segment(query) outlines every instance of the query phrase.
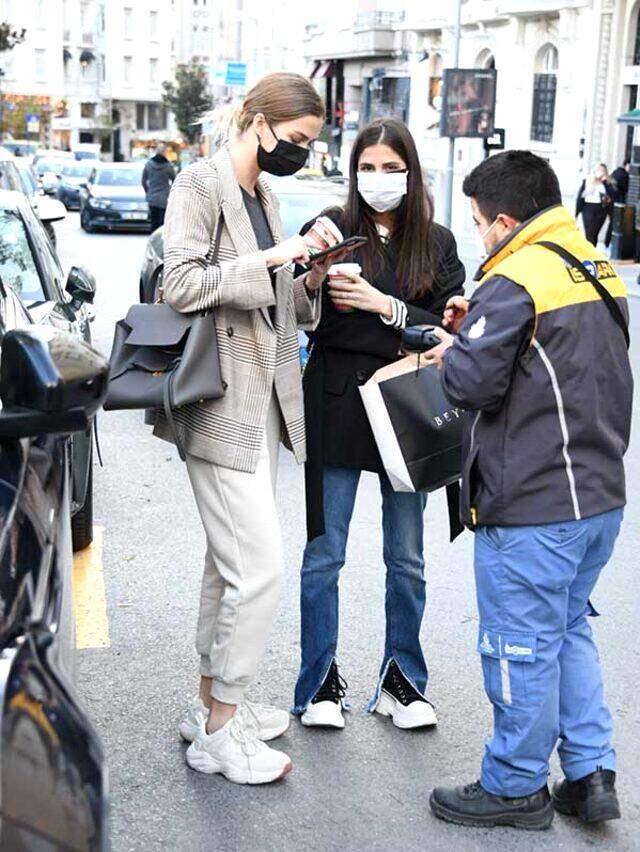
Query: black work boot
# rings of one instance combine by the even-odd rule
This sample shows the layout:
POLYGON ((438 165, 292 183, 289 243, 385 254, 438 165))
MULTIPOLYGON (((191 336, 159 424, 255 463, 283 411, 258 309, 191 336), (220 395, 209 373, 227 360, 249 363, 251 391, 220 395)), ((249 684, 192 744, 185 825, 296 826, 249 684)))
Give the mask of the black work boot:
POLYGON ((547 786, 530 795, 513 798, 497 796, 486 791, 478 781, 467 785, 454 788, 434 788, 430 798, 430 807, 435 816, 446 821, 462 825, 482 827, 507 826, 531 830, 540 830, 549 828, 553 820, 554 813, 550 795, 547 786))
POLYGON ((554 784, 552 796, 555 809, 559 812, 566 815, 575 816, 588 823, 605 821, 620 818, 621 814, 615 787, 616 772, 610 770, 599 769, 594 772, 576 781, 563 780, 554 784))

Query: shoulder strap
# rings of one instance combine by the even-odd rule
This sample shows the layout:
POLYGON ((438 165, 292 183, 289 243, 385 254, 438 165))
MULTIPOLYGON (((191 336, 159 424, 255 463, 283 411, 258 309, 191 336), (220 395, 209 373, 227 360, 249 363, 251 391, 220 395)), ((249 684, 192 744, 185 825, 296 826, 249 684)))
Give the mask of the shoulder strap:
POLYGON ((592 273, 588 270, 584 264, 565 248, 555 243, 548 241, 539 241, 536 244, 544 247, 556 253, 571 266, 578 269, 592 285, 605 304, 614 321, 620 328, 624 336, 627 348, 629 348, 630 342, 628 324, 620 307, 613 296, 609 292, 592 273))

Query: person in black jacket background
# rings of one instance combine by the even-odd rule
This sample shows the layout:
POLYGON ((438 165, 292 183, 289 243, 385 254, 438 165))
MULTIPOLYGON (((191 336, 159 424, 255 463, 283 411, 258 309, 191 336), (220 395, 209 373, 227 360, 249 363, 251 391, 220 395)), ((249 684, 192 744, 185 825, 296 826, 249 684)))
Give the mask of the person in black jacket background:
POLYGON ((386 475, 358 390, 377 370, 400 358, 401 330, 407 325, 440 324, 447 300, 462 293, 465 274, 452 233, 433 222, 433 205, 424 184, 415 142, 404 123, 383 118, 361 130, 351 154, 349 195, 345 206, 324 211, 347 237, 358 234, 368 237, 367 245, 353 254, 363 271, 348 282, 324 287, 321 325, 311 334, 312 348, 304 379, 308 456, 306 476, 308 542, 304 553, 301 582, 301 668, 296 687, 294 711, 307 726, 343 727, 342 702, 346 687, 336 664, 338 629, 338 578, 344 562, 349 528, 361 471, 376 472, 380 477, 386 577, 386 638, 379 682, 368 709, 390 716, 398 727, 411 728, 437 724, 434 709, 425 697, 428 675, 419 635, 425 604, 423 522, 426 494, 394 492, 386 475), (335 303, 354 309, 348 313, 335 308, 335 303))

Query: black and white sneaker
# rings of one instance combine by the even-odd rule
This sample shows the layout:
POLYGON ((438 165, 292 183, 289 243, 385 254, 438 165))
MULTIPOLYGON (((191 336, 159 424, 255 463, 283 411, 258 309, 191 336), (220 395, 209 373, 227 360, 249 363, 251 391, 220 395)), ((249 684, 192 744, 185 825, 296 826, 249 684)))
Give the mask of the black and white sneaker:
POLYGON ((334 660, 322 685, 301 717, 302 724, 311 727, 323 727, 341 729, 345 728, 345 721, 342 712, 342 699, 346 693, 347 684, 339 673, 337 665, 334 660))
POLYGON ((382 690, 375 711, 384 716, 390 716, 395 726, 404 729, 411 729, 437 725, 437 718, 433 707, 411 684, 404 676, 394 660, 391 660, 382 685, 382 690))

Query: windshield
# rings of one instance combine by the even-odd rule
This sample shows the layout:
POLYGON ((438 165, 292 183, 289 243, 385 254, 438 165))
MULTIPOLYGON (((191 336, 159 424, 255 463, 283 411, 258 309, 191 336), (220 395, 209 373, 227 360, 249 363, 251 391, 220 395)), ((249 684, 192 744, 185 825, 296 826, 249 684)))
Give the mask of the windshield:
POLYGON ((136 186, 141 184, 142 169, 101 169, 97 171, 94 181, 95 185, 110 186, 136 186))
POLYGON ((276 194, 280 203, 280 215, 285 236, 289 237, 297 234, 305 223, 319 216, 326 208, 343 205, 339 197, 322 193, 305 193, 298 194, 278 192, 276 188, 276 194))
POLYGON ((38 160, 35 168, 38 174, 42 175, 47 172, 60 173, 65 166, 65 160, 58 160, 46 158, 38 160))
POLYGON ((44 299, 44 295, 36 264, 22 219, 16 211, 4 209, 0 209, 0 276, 5 286, 10 288, 17 294, 27 301, 40 301, 44 299))
POLYGON ((83 178, 89 176, 93 168, 91 165, 86 165, 74 164, 66 166, 62 169, 62 175, 65 176, 83 178))

